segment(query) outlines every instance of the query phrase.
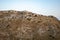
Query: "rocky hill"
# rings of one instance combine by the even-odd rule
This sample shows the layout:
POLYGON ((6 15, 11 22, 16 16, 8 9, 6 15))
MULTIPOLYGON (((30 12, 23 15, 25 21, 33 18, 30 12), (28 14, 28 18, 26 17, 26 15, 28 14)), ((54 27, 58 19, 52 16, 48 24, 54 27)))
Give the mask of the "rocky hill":
POLYGON ((7 11, 0 11, 0 40, 60 40, 60 23, 58 19, 56 17, 52 16, 47 16, 34 13, 26 11, 17 11, 13 10, 9 10, 7 11))

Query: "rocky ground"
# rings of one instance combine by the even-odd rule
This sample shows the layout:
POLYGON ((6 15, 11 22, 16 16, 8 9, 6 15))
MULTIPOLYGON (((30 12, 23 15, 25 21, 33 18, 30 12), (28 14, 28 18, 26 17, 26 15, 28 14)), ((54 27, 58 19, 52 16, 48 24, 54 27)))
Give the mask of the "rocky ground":
POLYGON ((17 11, 13 10, 10 10, 6 11, 0 11, 0 40, 60 40, 60 22, 56 17, 52 16, 47 16, 34 13, 26 11, 17 11))

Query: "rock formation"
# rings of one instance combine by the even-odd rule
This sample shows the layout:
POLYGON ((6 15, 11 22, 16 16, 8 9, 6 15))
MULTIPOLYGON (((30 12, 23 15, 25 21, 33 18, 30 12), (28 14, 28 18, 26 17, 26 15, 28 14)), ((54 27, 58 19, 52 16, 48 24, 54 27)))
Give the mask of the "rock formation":
POLYGON ((7 11, 0 11, 0 40, 60 40, 60 23, 58 19, 56 17, 52 16, 46 16, 34 13, 26 11, 18 11, 11 10, 7 11))

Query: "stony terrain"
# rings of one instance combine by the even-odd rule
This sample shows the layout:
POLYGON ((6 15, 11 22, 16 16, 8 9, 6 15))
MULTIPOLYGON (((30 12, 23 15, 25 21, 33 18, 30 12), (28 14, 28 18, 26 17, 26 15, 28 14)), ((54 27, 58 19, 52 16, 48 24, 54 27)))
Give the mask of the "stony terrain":
POLYGON ((26 11, 17 11, 13 10, 9 10, 7 11, 0 11, 0 40, 60 40, 60 22, 57 18, 53 16, 49 16, 41 15, 34 13, 26 11))

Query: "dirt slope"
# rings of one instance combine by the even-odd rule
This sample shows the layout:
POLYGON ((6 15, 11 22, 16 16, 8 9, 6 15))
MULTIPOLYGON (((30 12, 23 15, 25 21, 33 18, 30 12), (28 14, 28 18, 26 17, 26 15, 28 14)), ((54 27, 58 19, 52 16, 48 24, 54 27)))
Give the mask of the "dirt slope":
POLYGON ((36 14, 31 12, 25 11, 18 11, 10 10, 8 11, 0 11, 0 40, 60 40, 60 23, 58 19, 56 17, 52 16, 47 16, 36 14))

